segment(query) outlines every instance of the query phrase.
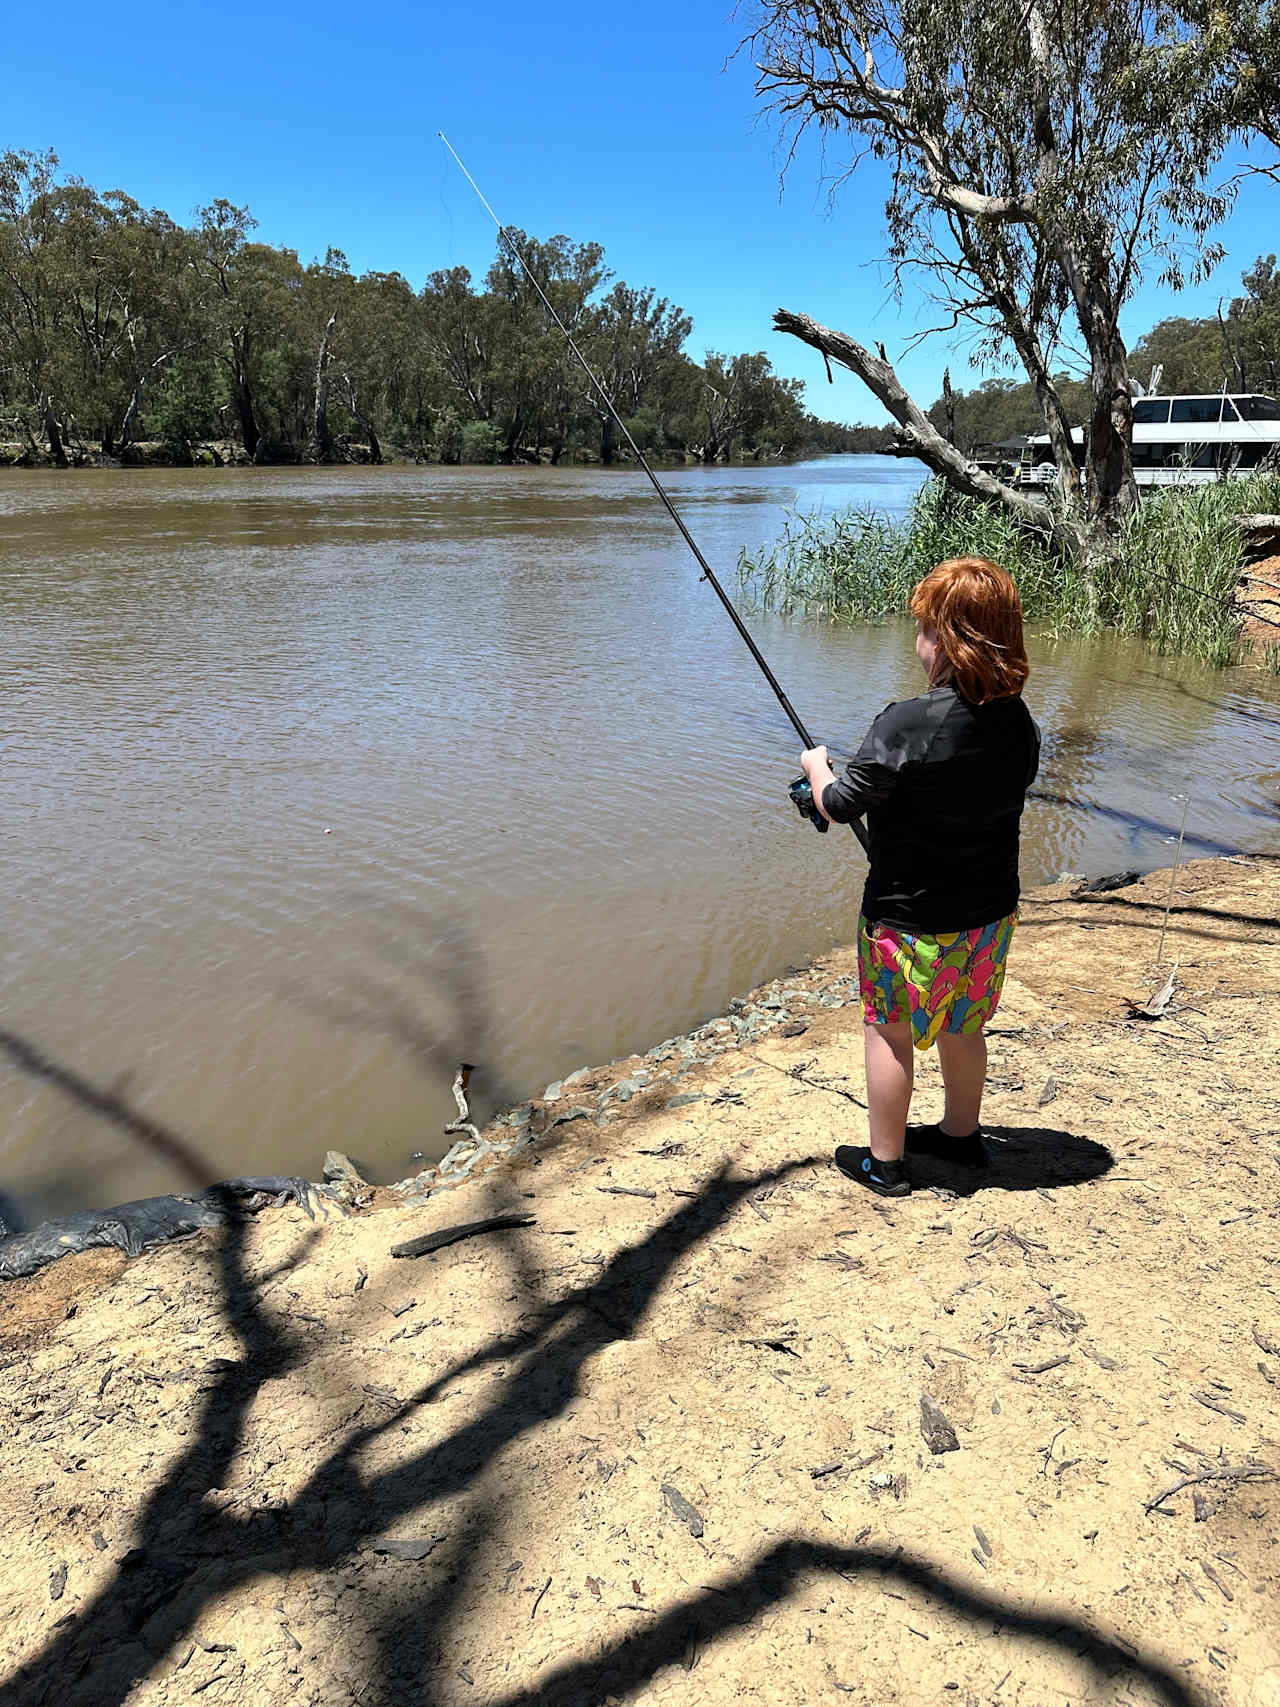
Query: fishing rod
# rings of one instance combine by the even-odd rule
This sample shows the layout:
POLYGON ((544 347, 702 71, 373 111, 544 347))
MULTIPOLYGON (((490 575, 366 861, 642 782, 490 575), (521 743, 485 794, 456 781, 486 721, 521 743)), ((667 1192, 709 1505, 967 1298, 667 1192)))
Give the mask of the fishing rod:
MULTIPOLYGON (((662 483, 658 479, 596 375, 553 306, 527 261, 501 222, 442 130, 437 134, 497 228, 499 235, 519 264, 639 463, 701 568, 703 577, 712 587, 807 750, 816 745, 697 544, 662 483)), ((791 784, 788 792, 800 815, 810 820, 818 831, 826 833, 830 822, 820 813, 807 778, 802 777, 791 784)), ((853 820, 849 826, 866 853, 870 852, 867 834, 860 821, 853 820)))

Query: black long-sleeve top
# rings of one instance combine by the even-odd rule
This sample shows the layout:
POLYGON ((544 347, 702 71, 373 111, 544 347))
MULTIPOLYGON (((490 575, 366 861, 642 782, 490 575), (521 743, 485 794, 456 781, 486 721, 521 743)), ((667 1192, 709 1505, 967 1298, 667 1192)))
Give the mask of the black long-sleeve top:
POLYGON ((866 918, 904 930, 934 934, 977 928, 1012 913, 1019 899, 1019 831, 1025 796, 1038 771, 1041 734, 1020 696, 971 705, 948 683, 916 698, 890 704, 873 723, 859 751, 823 793, 822 804, 832 820, 842 823, 866 813, 870 844, 870 868, 862 899, 866 918))

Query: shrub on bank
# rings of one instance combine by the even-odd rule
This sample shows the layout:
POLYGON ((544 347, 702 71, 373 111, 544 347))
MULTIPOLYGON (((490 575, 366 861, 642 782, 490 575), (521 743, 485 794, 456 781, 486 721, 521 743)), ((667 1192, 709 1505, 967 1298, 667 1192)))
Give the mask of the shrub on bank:
POLYGON ((1219 667, 1233 661, 1240 652, 1240 619, 1235 597, 1241 569, 1241 541, 1233 519, 1243 513, 1280 511, 1280 474, 1190 488, 1167 488, 1146 494, 1106 558, 1086 566, 1024 528, 1002 507, 962 495, 936 480, 925 483, 901 522, 858 507, 831 517, 790 513, 780 541, 754 555, 740 554, 739 583, 748 602, 759 610, 824 617, 838 621, 871 621, 905 613, 911 589, 938 561, 975 553, 1005 566, 1019 586, 1028 622, 1050 632, 1093 633, 1106 628, 1142 637, 1159 652, 1196 656, 1219 667))

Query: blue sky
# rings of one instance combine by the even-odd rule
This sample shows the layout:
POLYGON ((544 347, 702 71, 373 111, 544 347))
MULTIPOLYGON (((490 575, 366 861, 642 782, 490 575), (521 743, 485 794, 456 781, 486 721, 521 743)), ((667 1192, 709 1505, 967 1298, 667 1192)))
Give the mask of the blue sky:
MULTIPOLYGON (((770 330, 774 307, 797 308, 898 354, 932 318, 927 303, 893 303, 881 265, 883 179, 870 168, 845 187, 831 213, 815 150, 799 155, 780 199, 777 127, 758 116, 749 57, 728 61, 743 29, 720 0, 606 9, 493 0, 353 7, 349 3, 176 5, 140 0, 122 12, 74 1, 56 11, 57 50, 50 52, 50 15, 18 7, 5 24, 10 63, 2 147, 56 148, 65 169, 185 219, 218 195, 252 208, 263 240, 295 247, 306 261, 331 243, 345 250, 355 270, 398 268, 416 285, 435 267, 465 264, 480 277, 494 254, 494 229, 435 137, 444 129, 502 219, 537 235, 601 241, 614 271, 633 285, 653 284, 695 318, 690 351, 766 349, 779 371, 806 379, 814 413, 837 419, 882 420, 880 406, 850 374, 827 386, 819 357, 770 330)), ((1209 314, 1259 252, 1275 248, 1277 187, 1258 181, 1247 187, 1223 236, 1229 257, 1206 286, 1175 298, 1149 282, 1127 311, 1130 339, 1167 313, 1209 314)), ((945 363, 964 388, 979 382, 964 353, 938 337, 901 360, 900 374, 924 403, 935 397, 945 363)))

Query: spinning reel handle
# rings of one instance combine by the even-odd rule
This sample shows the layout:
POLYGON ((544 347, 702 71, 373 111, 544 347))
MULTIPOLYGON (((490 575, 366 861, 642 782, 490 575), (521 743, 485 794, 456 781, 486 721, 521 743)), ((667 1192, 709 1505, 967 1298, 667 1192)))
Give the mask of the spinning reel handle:
POLYGON ((807 777, 802 777, 789 784, 789 796, 801 817, 808 819, 819 833, 827 833, 830 823, 819 810, 814 798, 811 785, 807 777))

